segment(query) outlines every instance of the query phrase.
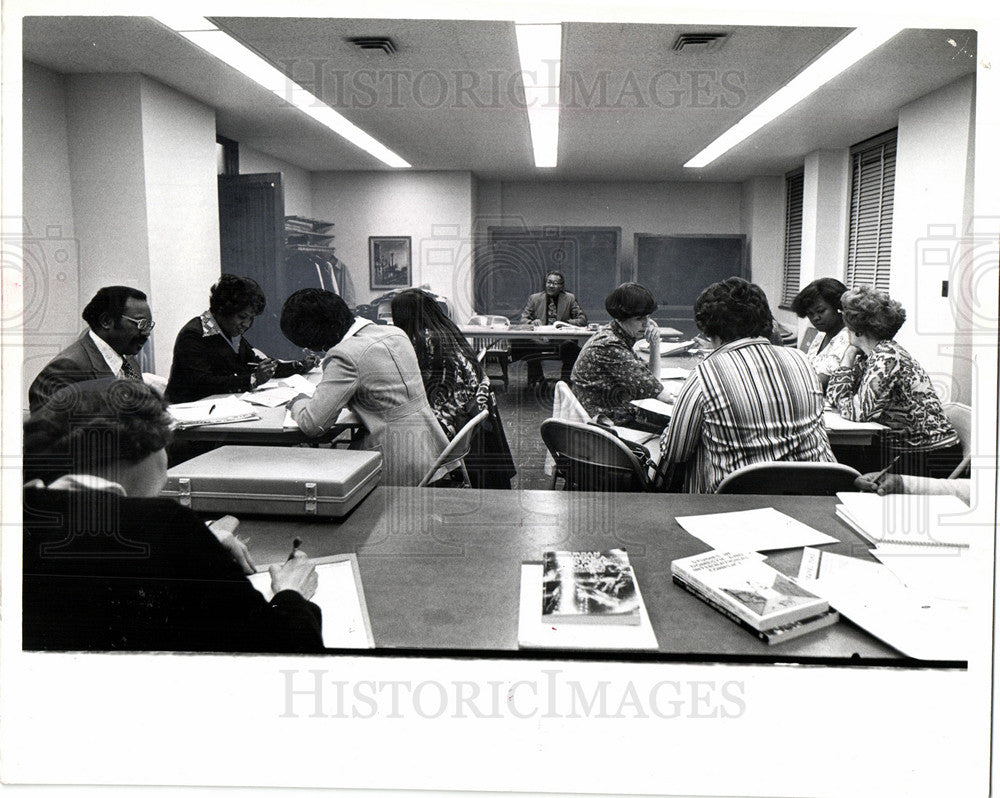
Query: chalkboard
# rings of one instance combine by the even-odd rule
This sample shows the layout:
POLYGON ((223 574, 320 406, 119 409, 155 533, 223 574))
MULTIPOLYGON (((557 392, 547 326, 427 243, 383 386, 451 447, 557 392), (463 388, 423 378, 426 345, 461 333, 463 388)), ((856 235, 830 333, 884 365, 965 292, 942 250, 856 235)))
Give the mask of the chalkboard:
POLYGON ((744 235, 669 235, 635 234, 635 280, 650 290, 659 306, 653 317, 687 333, 693 333, 693 304, 702 290, 712 283, 734 276, 750 279, 746 256, 746 239, 744 235))
POLYGON ((565 290, 576 295, 585 313, 594 321, 607 320, 604 299, 620 282, 619 250, 620 228, 553 227, 544 228, 504 227, 488 227, 488 255, 476 262, 474 277, 474 292, 476 312, 507 316, 518 319, 529 295, 543 290, 545 273, 552 270, 561 271, 565 278, 565 290))

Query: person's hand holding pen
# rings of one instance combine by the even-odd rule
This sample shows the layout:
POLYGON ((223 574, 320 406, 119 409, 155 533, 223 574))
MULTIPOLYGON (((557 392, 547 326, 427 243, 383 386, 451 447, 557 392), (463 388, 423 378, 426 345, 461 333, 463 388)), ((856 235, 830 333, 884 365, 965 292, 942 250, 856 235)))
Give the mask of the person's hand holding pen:
POLYGON ((253 372, 256 386, 260 386, 272 378, 277 367, 277 362, 269 357, 263 360, 250 362, 249 365, 257 366, 253 372))
POLYGON ((301 544, 300 539, 296 538, 293 543, 292 551, 286 562, 280 565, 273 565, 269 568, 272 584, 272 590, 274 595, 283 590, 292 590, 298 592, 307 600, 312 598, 318 586, 318 576, 313 565, 303 551, 299 548, 301 544))
POLYGON ((310 371, 318 365, 321 361, 321 357, 314 353, 308 352, 305 357, 298 362, 298 369, 302 374, 310 371))
POLYGON ((862 475, 856 479, 854 485, 859 491, 875 492, 880 495, 884 495, 903 492, 903 481, 900 476, 889 473, 903 455, 897 455, 885 468, 878 472, 873 472, 862 475))
POLYGON ((244 541, 234 534, 239 524, 239 520, 230 514, 214 521, 205 522, 207 526, 221 544, 240 567, 246 575, 255 573, 256 569, 250 557, 249 550, 244 541))

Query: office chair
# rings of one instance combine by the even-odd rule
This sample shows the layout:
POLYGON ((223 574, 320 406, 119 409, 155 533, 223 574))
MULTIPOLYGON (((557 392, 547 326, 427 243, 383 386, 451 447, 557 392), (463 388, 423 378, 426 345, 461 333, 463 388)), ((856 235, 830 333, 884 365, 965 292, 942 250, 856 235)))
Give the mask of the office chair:
POLYGON ((552 485, 554 489, 557 477, 564 478, 564 490, 649 492, 652 488, 647 469, 639 460, 626 443, 607 430, 591 424, 551 418, 541 422, 541 437, 556 463, 556 471, 552 485))
POLYGON ((462 473, 464 481, 462 487, 471 487, 469 475, 464 463, 464 459, 470 451, 472 435, 476 429, 489 415, 489 411, 484 409, 466 423, 436 459, 417 487, 427 487, 434 479, 438 471, 457 462, 462 473))
POLYGON ((971 463, 972 433, 972 415, 970 406, 955 402, 944 404, 943 408, 945 416, 956 430, 962 447, 963 457, 962 461, 949 477, 953 479, 963 476, 968 476, 967 472, 971 463))
POLYGON ((861 474, 855 469, 839 463, 825 462, 810 462, 779 461, 775 462, 757 463, 741 467, 724 478, 715 491, 719 494, 799 495, 832 496, 838 492, 855 491, 854 482, 861 474))

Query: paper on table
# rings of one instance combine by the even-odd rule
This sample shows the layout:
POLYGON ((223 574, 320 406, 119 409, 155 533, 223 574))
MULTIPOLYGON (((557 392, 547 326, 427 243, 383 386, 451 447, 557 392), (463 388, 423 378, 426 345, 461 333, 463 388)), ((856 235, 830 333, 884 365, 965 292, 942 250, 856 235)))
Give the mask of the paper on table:
POLYGON ((283 422, 283 429, 298 429, 299 426, 296 420, 291 416, 290 411, 286 408, 285 416, 283 422))
POLYGON ((522 563, 518 624, 518 645, 523 648, 563 648, 601 650, 658 650, 658 643, 637 583, 636 588, 640 604, 640 625, 592 624, 579 623, 556 625, 542 620, 542 563, 522 563))
POLYGON ((225 396, 220 398, 199 400, 194 402, 172 404, 168 406, 168 412, 180 426, 189 426, 226 423, 241 420, 256 418, 253 406, 235 396, 225 396))
POLYGON ((265 390, 249 391, 242 394, 239 399, 250 403, 268 407, 277 407, 287 402, 299 394, 293 388, 285 387, 276 387, 265 390))
POLYGON ((312 397, 316 389, 316 384, 299 374, 294 374, 279 380, 283 385, 295 391, 296 395, 300 393, 312 397))
POLYGON ((971 560, 967 549, 947 547, 916 548, 909 545, 879 544, 871 553, 908 587, 934 597, 963 602, 969 599, 969 589, 972 581, 971 560))
POLYGON ((883 565, 832 553, 806 549, 803 554, 798 580, 803 587, 823 597, 844 616, 906 655, 920 659, 965 660, 968 656, 968 610, 964 604, 934 598, 906 586, 883 565))
POLYGON ((679 367, 661 367, 660 376, 661 381, 682 379, 686 379, 690 375, 690 371, 691 370, 679 367))
POLYGON ((823 422, 826 429, 836 431, 867 430, 875 431, 887 429, 885 426, 877 422, 861 422, 844 419, 838 412, 830 410, 823 411, 823 422))
POLYGON ((661 357, 685 353, 686 351, 697 344, 693 339, 684 341, 668 344, 670 345, 661 345, 661 357))
MULTIPOLYGON (((374 642, 356 558, 352 553, 315 559, 318 584, 316 592, 311 601, 320 607, 322 612, 323 642, 326 648, 374 648, 374 642)), ((251 584, 269 600, 272 596, 270 575, 266 569, 248 577, 251 584)))
POLYGON ((764 551, 836 543, 836 539, 774 509, 769 507, 751 510, 693 516, 677 517, 676 521, 691 535, 698 538, 714 549, 730 551, 764 551))

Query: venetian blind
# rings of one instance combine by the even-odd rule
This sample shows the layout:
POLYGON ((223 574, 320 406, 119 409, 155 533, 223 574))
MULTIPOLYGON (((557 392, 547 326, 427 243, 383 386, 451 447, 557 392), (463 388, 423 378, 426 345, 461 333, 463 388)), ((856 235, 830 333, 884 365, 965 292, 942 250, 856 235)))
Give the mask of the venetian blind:
POLYGON ((788 307, 799 292, 802 242, 803 196, 804 174, 801 169, 786 175, 786 207, 783 279, 783 290, 780 306, 788 307))
POLYGON ((846 283, 850 289, 865 284, 887 293, 889 288, 893 201, 896 155, 896 129, 854 146, 851 150, 851 191, 846 283))

